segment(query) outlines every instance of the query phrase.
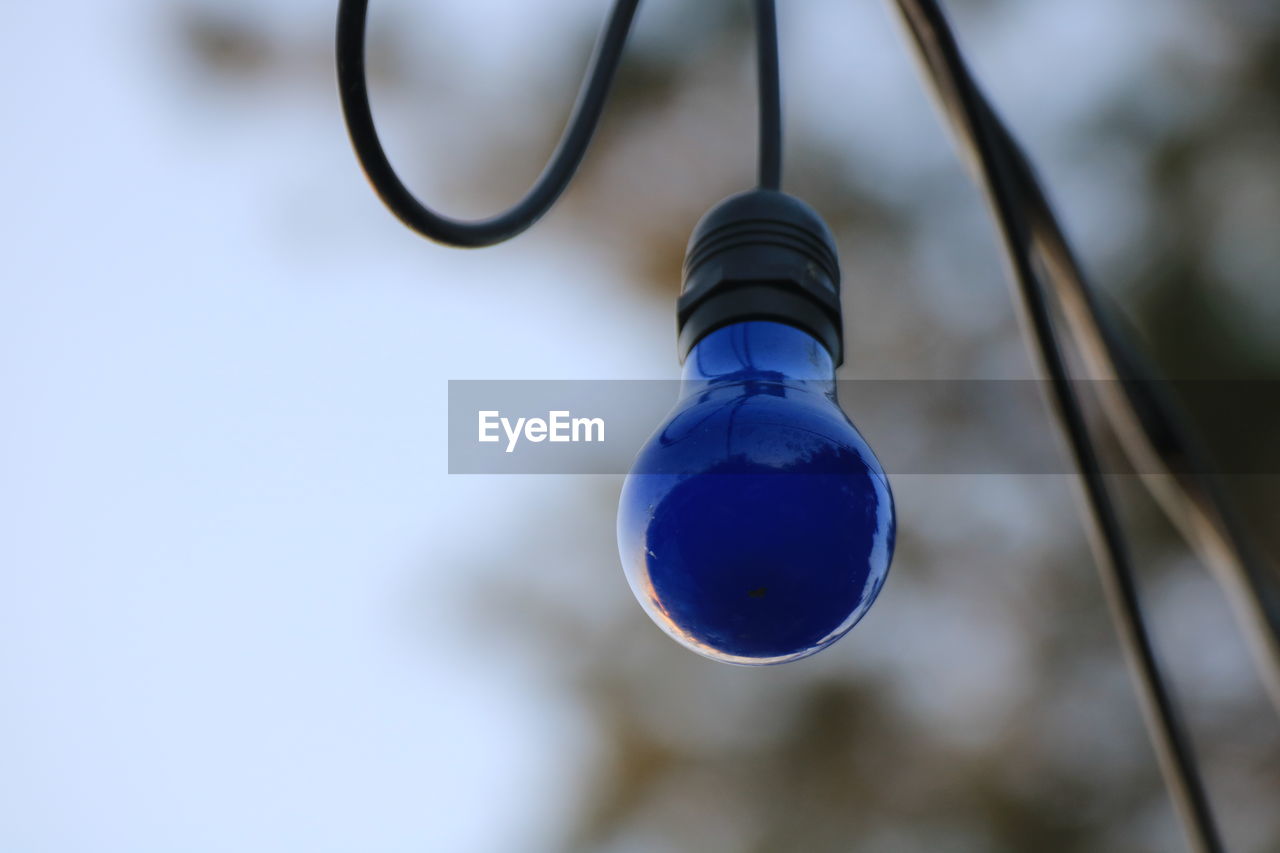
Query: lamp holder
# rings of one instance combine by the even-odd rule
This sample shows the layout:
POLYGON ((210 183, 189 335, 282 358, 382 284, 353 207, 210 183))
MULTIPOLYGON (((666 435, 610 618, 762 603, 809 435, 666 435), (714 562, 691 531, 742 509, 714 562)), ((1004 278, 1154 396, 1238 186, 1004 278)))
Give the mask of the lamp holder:
POLYGON ((802 201, 777 190, 756 189, 729 197, 717 205, 700 220, 691 236, 684 263, 684 286, 676 305, 680 360, 686 358, 695 344, 709 333, 728 324, 751 320, 768 320, 792 325, 809 333, 827 348, 837 365, 844 360, 839 266, 834 237, 818 213, 802 201))

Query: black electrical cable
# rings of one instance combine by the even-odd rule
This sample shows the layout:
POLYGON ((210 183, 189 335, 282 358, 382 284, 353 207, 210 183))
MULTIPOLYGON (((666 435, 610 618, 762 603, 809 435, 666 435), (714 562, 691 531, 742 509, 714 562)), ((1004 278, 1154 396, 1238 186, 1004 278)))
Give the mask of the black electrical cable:
POLYGON ((775 0, 755 0, 759 121, 759 188, 779 191, 782 177, 783 133, 778 35, 775 0))
MULTIPOLYGON (((1148 475, 1140 479, 1178 531, 1211 570, 1221 587, 1252 653, 1256 671, 1275 708, 1280 712, 1280 579, 1250 539, 1216 475, 1209 457, 1177 402, 1167 391, 1142 351, 1131 344, 1118 317, 1091 287, 1069 244, 1027 156, 977 89, 974 93, 1009 173, 1031 240, 1025 250, 1034 253, 1037 268, 1057 299, 1070 341, 1094 374, 1103 414, 1135 471, 1148 475)), ((960 104, 954 99, 943 104, 951 121, 961 130, 960 104)))
POLYGON ((436 213, 419 202, 394 171, 379 140, 370 107, 365 68, 365 41, 368 0, 339 0, 336 49, 340 98, 351 141, 364 171, 378 196, 406 226, 427 238, 454 246, 479 247, 500 243, 522 232, 544 215, 567 187, 586 151, 605 104, 630 29, 639 0, 616 0, 599 38, 564 133, 546 167, 526 195, 507 211, 490 218, 474 221, 457 220, 436 213))
POLYGON ((1021 306, 1044 371, 1050 380, 1054 407, 1079 470, 1105 593, 1114 623, 1133 672, 1155 750, 1168 787, 1193 849, 1207 853, 1218 853, 1224 849, 1189 740, 1182 727, 1174 699, 1161 673, 1143 616, 1134 571, 1125 536, 1101 469, 1080 401, 1076 395, 1058 339, 1051 308, 1039 281, 1030 248, 1033 240, 1017 194, 1008 153, 1003 150, 992 112, 970 75, 948 23, 935 0, 896 0, 938 94, 973 161, 996 217, 1021 299, 1021 306))
MULTIPOLYGON (((1140 478, 1177 529, 1216 575, 1252 652, 1258 676, 1280 712, 1280 586, 1273 568, 1267 565, 1247 535, 1213 470, 1212 463, 1174 398, 1165 392, 1156 372, 1140 350, 1129 343, 1114 311, 1109 311, 1092 288, 1072 250, 1025 153, 979 91, 974 92, 1014 186, 1021 215, 1027 223, 1031 244, 1024 249, 1035 254, 1036 265, 1057 298, 1073 345, 1101 381, 1096 384, 1104 416, 1135 470, 1150 475, 1140 478)), ((942 104, 963 140, 961 104, 952 98, 942 104)))
POLYGON ((1256 670, 1275 707, 1280 712, 1280 591, 1274 571, 1264 563, 1229 502, 1205 451, 1174 398, 1167 394, 1144 353, 1130 344, 1114 310, 1109 312, 1087 281, 1025 153, 992 112, 988 118, 1009 161, 1043 274, 1057 296, 1073 344, 1103 382, 1097 384, 1105 417, 1136 472, 1161 474, 1141 479, 1176 528, 1216 575, 1253 654, 1256 670))

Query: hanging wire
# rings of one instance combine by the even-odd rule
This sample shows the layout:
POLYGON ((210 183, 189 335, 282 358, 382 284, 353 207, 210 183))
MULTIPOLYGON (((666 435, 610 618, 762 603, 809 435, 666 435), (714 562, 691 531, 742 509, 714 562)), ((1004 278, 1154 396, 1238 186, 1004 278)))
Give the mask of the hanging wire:
MULTIPOLYGON (((1280 713, 1280 578, 1251 542, 1213 470, 1211 460, 1175 399, 1167 393, 1146 356, 1129 342, 1119 316, 1088 283, 1025 153, 961 66, 957 70, 967 78, 997 154, 1003 162, 1029 238, 1020 249, 1032 256, 1044 282, 1051 288, 1065 320, 1069 339, 1090 371, 1106 419, 1135 471, 1177 530, 1211 570, 1222 589, 1252 653, 1256 671, 1276 710, 1280 713)), ((976 170, 978 153, 974 141, 966 138, 962 103, 956 98, 940 99, 976 170)), ((950 74, 945 62, 927 67, 939 87, 941 76, 950 74)))
POLYGON ((759 121, 759 188, 779 191, 781 185, 783 146, 783 127, 777 22, 775 0, 755 0, 759 121))
POLYGON ((1051 400, 1080 474, 1079 483, 1086 499, 1087 517, 1109 609, 1132 671, 1159 764, 1192 848, 1203 853, 1218 853, 1224 849, 1191 744, 1179 718, 1177 706, 1159 666, 1141 608, 1133 564, 1111 494, 1100 469, 1098 457, 1060 345, 1051 307, 1037 274, 1036 260, 1030 251, 1034 241, 1006 143, 1010 137, 973 81, 942 11, 934 0, 895 0, 936 90, 985 190, 999 226, 1007 259, 1012 267, 1024 320, 1030 330, 1043 373, 1050 379, 1051 400))
POLYGON ((336 47, 340 98, 351 141, 364 172, 381 200, 410 229, 429 239, 459 247, 479 247, 497 244, 518 235, 544 215, 564 191, 579 166, 597 126, 625 45, 639 0, 616 0, 597 42, 576 102, 563 134, 546 167, 524 197, 511 208, 491 218, 473 221, 456 220, 436 213, 418 201, 394 171, 379 140, 372 115, 366 81, 365 48, 368 0, 339 0, 336 47))
POLYGON ((1104 414, 1134 470, 1148 475, 1141 479, 1181 535, 1210 568, 1222 588, 1252 652, 1257 673, 1276 709, 1280 712, 1280 594, 1274 570, 1266 564, 1250 540, 1213 472, 1211 461, 1177 403, 1165 390, 1142 352, 1129 344, 1118 316, 1089 285, 1024 153, 993 115, 990 120, 1008 156, 1033 239, 1033 250, 1058 300, 1073 343, 1096 379, 1104 414))

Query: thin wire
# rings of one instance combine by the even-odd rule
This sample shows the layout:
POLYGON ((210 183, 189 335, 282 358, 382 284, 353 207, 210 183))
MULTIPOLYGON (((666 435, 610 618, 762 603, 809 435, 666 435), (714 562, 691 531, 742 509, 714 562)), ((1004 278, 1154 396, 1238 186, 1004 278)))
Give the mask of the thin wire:
MULTIPOLYGON (((1140 479, 1178 531, 1209 568, 1222 589, 1250 649, 1256 671, 1276 710, 1280 713, 1280 579, 1252 543, 1213 470, 1210 458, 1174 398, 1163 392, 1157 373, 1143 353, 1128 341, 1115 311, 1091 288, 1026 154, 977 89, 975 94, 1000 155, 1006 165, 1031 238, 1027 251, 1033 252, 1043 279, 1052 287, 1066 322, 1068 336, 1096 379, 1103 414, 1140 479)), ((942 105, 963 140, 961 105, 953 98, 942 105)), ((965 153, 973 159, 972 145, 965 153)))
MULTIPOLYGON (((976 87, 975 96, 1009 173, 1031 241, 1023 249, 1036 255, 1037 266, 1059 301, 1071 342, 1096 378, 1102 410, 1123 451, 1162 510, 1219 581, 1253 657, 1254 669, 1276 708, 1280 712, 1280 593, 1274 567, 1268 566, 1250 539, 1213 470, 1212 461, 1176 401, 1161 389, 1156 372, 1141 351, 1127 340, 1115 311, 1107 309, 1100 294, 1092 290, 1026 154, 976 87)), ((942 101, 958 137, 964 142, 964 121, 959 100, 942 101)), ((978 169, 972 144, 964 152, 978 169)))
POLYGON ((1280 594, 1273 569, 1266 565, 1244 530, 1212 468, 1207 454, 1175 400, 1163 392, 1155 371, 1142 352, 1128 343, 1117 319, 1088 284, 1026 156, 993 114, 988 120, 1001 136, 1001 148, 1007 151, 1044 275, 1055 290, 1074 344, 1097 378, 1104 415, 1136 471, 1155 474, 1141 479, 1177 529, 1211 569, 1225 593, 1253 655, 1256 670, 1276 709, 1280 712, 1280 594))
POLYGON ((1189 740, 1180 723, 1176 703, 1162 676, 1142 613, 1133 566, 1124 535, 1058 341, 1051 309, 1040 286, 1029 250, 1033 240, 1014 188, 1007 154, 999 146, 1000 134, 993 130, 993 113, 971 78, 948 24, 935 0, 896 0, 934 85, 971 157, 986 191, 1001 232, 1007 259, 1012 267, 1024 318, 1032 333, 1042 369, 1051 381, 1052 401, 1078 469, 1088 511, 1088 519, 1108 606, 1133 673, 1159 764, 1193 850, 1203 853, 1219 853, 1224 849, 1189 740))
POLYGON ((366 81, 365 44, 368 0, 339 0, 336 47, 340 99, 351 141, 362 167, 374 189, 386 206, 410 229, 430 239, 459 247, 478 247, 496 244, 518 235, 544 215, 564 191, 579 166, 600 119, 638 4, 639 0, 616 0, 597 42, 575 104, 558 145, 538 179, 522 199, 503 213, 483 220, 469 221, 457 220, 436 213, 420 202, 395 173, 379 140, 372 115, 366 81))
POLYGON ((777 22, 775 0, 755 0, 759 118, 759 188, 779 191, 782 177, 783 132, 777 22))

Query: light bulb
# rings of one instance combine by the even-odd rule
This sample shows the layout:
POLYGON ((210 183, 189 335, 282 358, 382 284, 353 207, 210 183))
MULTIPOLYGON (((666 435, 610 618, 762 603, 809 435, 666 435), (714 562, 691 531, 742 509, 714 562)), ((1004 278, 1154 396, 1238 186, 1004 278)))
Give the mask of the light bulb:
POLYGON ((835 261, 830 236, 816 214, 789 196, 758 191, 729 199, 705 218, 694 233, 681 308, 682 337, 688 347, 678 403, 640 452, 623 488, 618 515, 618 548, 631 589, 653 620, 674 639, 703 656, 734 664, 774 664, 803 658, 836 642, 868 611, 886 579, 894 547, 895 521, 891 491, 877 459, 837 402, 833 349, 839 351, 838 278, 821 274, 818 283, 836 296, 834 320, 818 322, 772 297, 743 295, 752 288, 793 296, 804 289, 769 262, 790 257, 797 276, 813 272, 814 243, 780 252, 777 241, 789 228, 817 236, 835 261), (721 246, 720 258, 702 250, 709 238, 721 246), (697 268, 711 263, 710 281, 697 268), (761 234, 772 234, 773 245, 764 246, 761 234), (765 276, 751 279, 752 271, 764 268, 765 276))

